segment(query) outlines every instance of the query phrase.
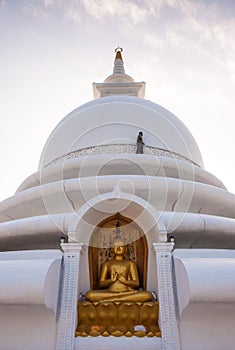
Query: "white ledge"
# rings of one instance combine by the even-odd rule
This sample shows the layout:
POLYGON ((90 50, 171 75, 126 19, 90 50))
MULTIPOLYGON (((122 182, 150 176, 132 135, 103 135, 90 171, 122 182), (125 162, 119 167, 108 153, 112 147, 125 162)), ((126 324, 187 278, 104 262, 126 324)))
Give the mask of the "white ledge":
POLYGON ((0 304, 31 305, 44 305, 46 308, 51 309, 56 313, 59 285, 60 274, 61 258, 52 259, 46 258, 48 259, 28 259, 26 255, 31 255, 31 252, 25 252, 25 259, 21 256, 19 260, 8 259, 4 260, 0 260, 0 278, 1 282, 0 295, 0 304))
POLYGON ((225 258, 220 257, 218 258, 195 257, 195 253, 193 258, 175 258, 175 266, 177 285, 179 308, 180 314, 185 310, 190 303, 235 303, 235 257, 225 258))

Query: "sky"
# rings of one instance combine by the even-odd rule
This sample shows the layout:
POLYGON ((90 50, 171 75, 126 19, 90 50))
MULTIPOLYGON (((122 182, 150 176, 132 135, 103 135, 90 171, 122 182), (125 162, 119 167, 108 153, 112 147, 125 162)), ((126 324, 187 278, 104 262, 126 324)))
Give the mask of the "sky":
POLYGON ((37 171, 40 155, 48 137, 60 120, 75 108, 93 99, 92 82, 101 82, 112 73, 115 48, 120 45, 123 49, 123 56, 126 73, 130 75, 137 81, 146 81, 146 98, 163 106, 177 116, 190 130, 197 142, 203 157, 205 169, 215 175, 223 182, 230 192, 235 193, 235 165, 234 161, 235 137, 235 1, 231 0, 29 0, 0 0, 0 151, 1 161, 0 184, 0 201, 13 194, 26 177, 37 171))

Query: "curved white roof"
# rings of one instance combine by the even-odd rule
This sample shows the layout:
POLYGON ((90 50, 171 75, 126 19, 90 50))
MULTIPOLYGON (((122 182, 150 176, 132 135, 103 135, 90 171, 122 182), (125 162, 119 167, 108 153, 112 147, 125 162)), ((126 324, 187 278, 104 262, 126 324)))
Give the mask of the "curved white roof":
POLYGON ((143 138, 146 145, 174 152, 183 156, 203 167, 203 161, 198 147, 191 133, 181 121, 170 112, 161 106, 147 100, 131 96, 110 96, 94 100, 77 108, 65 117, 55 128, 49 137, 41 156, 39 168, 43 167, 57 158, 73 151, 88 147, 107 144, 135 144, 137 135, 139 131, 143 131, 143 138))

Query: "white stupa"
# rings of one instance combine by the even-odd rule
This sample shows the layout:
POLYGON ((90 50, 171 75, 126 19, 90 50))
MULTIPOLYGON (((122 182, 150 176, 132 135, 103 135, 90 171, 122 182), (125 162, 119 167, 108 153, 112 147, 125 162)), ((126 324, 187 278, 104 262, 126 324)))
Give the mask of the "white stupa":
POLYGON ((116 48, 113 73, 101 83, 93 83, 94 100, 75 109, 58 124, 50 135, 41 155, 38 171, 26 179, 20 186, 15 195, 2 202, 0 209, 0 321, 0 350, 14 350, 129 349, 199 350, 233 350, 235 342, 235 214, 235 196, 227 191, 221 181, 205 170, 199 148, 191 133, 179 119, 163 107, 144 99, 145 83, 135 81, 125 73, 121 48, 116 48), (136 247, 134 235, 138 233, 143 242, 142 287, 157 296, 159 303, 159 325, 162 335, 130 336, 93 336, 89 334, 74 336, 78 324, 77 303, 94 284, 92 247, 96 248, 117 229, 121 221, 121 229, 128 231, 127 243, 136 247), (136 154, 136 136, 143 131, 144 154, 136 154), (115 219, 119 223, 111 229, 115 219))

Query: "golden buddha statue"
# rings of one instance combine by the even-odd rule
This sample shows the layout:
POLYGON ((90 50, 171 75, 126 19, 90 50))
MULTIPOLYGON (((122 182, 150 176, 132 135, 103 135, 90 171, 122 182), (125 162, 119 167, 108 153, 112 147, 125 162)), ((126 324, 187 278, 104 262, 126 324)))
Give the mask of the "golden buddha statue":
POLYGON ((124 255, 126 251, 126 246, 122 240, 119 239, 115 241, 113 249, 114 258, 106 262, 102 265, 99 283, 101 288, 105 288, 107 289, 95 290, 91 290, 86 293, 85 299, 92 302, 97 301, 123 301, 146 302, 152 300, 152 293, 145 291, 141 291, 135 290, 139 285, 139 280, 137 268, 135 262, 128 260, 124 260, 124 255))

